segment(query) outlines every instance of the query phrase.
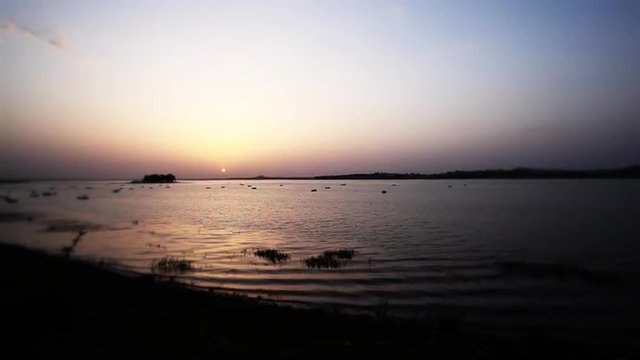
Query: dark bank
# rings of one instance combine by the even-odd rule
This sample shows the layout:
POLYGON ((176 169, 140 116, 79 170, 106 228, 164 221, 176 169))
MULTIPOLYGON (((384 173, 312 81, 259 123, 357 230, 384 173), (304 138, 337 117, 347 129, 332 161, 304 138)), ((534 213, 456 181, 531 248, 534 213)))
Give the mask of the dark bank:
POLYGON ((599 339, 555 339, 539 329, 497 333, 490 328, 468 327, 456 317, 434 315, 430 321, 395 320, 380 313, 375 316, 351 315, 320 309, 304 309, 278 305, 271 302, 188 288, 161 277, 116 273, 106 265, 80 262, 11 245, 0 245, 0 274, 3 290, 0 300, 4 314, 3 319, 5 352, 13 349, 25 356, 80 358, 100 358, 142 355, 146 358, 333 358, 376 356, 400 358, 417 358, 429 355, 439 358, 539 358, 543 356, 561 356, 571 358, 630 358, 638 353, 636 330, 621 329, 620 335, 599 339))

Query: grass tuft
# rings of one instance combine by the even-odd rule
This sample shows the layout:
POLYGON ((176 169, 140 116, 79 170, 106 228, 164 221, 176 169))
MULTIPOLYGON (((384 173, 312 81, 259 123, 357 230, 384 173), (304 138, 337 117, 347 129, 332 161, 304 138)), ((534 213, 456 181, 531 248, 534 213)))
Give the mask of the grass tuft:
POLYGON ((319 269, 326 268, 337 268, 342 266, 346 260, 352 260, 356 253, 354 249, 342 249, 338 250, 331 250, 323 252, 321 255, 309 257, 303 260, 308 268, 315 268, 319 269))
POLYGON ((181 273, 194 271, 195 269, 192 264, 192 261, 171 256, 167 256, 151 263, 151 272, 176 273, 181 273))
POLYGON ((289 255, 281 251, 274 249, 259 249, 254 252, 254 255, 261 258, 269 261, 275 264, 276 263, 285 262, 289 259, 289 255))

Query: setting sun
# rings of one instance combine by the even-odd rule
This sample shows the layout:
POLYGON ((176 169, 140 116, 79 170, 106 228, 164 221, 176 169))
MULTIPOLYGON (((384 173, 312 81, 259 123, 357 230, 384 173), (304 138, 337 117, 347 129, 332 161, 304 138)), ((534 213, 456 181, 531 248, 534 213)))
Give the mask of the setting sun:
POLYGON ((226 168, 222 168, 221 171, 223 173, 227 172, 226 171, 226 168))

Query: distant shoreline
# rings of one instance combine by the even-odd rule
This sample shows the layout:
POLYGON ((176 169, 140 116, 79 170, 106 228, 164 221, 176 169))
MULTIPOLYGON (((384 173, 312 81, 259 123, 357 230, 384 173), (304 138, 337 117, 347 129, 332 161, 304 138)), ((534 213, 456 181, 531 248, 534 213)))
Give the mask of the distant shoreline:
POLYGON ((445 180, 488 179, 617 179, 640 179, 640 166, 630 166, 621 168, 611 169, 581 170, 557 170, 526 168, 522 167, 507 170, 501 169, 495 169, 463 171, 459 170, 440 173, 427 174, 415 173, 391 173, 383 172, 330 175, 324 175, 308 177, 276 177, 262 176, 250 177, 216 178, 182 179, 186 180, 445 180))
POLYGON ((14 179, 8 178, 0 179, 0 184, 21 183, 27 183, 33 181, 126 181, 139 184, 150 183, 177 183, 181 181, 226 180, 461 180, 484 179, 601 179, 640 179, 640 164, 621 168, 607 169, 572 170, 556 169, 542 169, 521 167, 510 169, 460 170, 428 174, 416 173, 395 173, 381 172, 326 175, 299 177, 291 176, 271 176, 233 177, 185 178, 175 180, 171 182, 118 179, 65 179, 61 178, 43 179, 14 179))

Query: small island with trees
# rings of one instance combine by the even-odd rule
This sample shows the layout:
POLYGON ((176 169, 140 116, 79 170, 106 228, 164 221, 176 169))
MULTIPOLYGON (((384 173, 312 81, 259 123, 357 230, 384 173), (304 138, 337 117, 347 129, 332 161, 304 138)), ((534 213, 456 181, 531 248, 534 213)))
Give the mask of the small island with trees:
POLYGON ((175 183, 176 181, 176 176, 170 173, 168 174, 147 174, 142 178, 144 179, 140 180, 133 181, 133 183, 175 183))

